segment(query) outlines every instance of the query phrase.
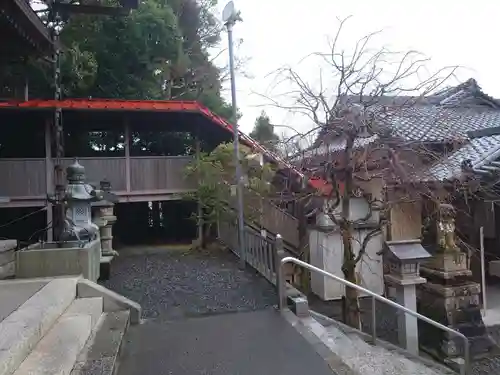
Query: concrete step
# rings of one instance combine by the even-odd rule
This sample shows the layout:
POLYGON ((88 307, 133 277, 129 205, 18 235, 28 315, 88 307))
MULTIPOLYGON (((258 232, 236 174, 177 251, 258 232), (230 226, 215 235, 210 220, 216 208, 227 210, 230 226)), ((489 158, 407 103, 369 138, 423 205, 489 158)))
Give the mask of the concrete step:
POLYGON ((101 318, 84 348, 80 353, 73 369, 70 375, 111 375, 116 374, 119 363, 123 340, 125 334, 128 328, 130 320, 130 311, 119 311, 115 312, 104 313, 101 318))
POLYGON ((37 281, 26 283, 18 283, 10 281, 5 282, 0 282, 0 322, 6 318, 19 308, 23 304, 48 283, 48 281, 37 281))
POLYGON ((320 340, 354 372, 359 374, 368 375, 449 375, 451 371, 442 371, 427 366, 423 363, 417 360, 412 360, 394 351, 388 350, 381 346, 374 346, 368 343, 360 336, 354 333, 347 333, 343 331, 335 325, 324 326, 311 317, 301 319, 301 323, 317 336, 320 340))
MULTIPOLYGON (((59 278, 50 280, 0 322, 0 375, 11 375, 22 363, 38 343, 75 299, 76 294, 77 278, 59 278)), ((12 280, 5 282, 10 288, 18 283, 20 290, 32 282, 12 280)), ((3 284, 0 284, 1 289, 3 284)))
MULTIPOLYGON (((73 368, 80 352, 85 345, 94 327, 102 313, 103 302, 101 298, 75 299, 68 308, 59 318, 50 330, 39 342, 14 373, 14 375, 69 375, 73 368)), ((76 291, 76 284, 73 286, 76 291)))

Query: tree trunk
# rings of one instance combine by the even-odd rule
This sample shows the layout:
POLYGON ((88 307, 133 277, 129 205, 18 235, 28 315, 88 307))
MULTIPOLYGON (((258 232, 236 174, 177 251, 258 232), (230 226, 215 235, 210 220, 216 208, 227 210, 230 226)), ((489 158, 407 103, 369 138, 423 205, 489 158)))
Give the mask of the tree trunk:
MULTIPOLYGON (((301 258, 304 262, 310 263, 310 258, 309 239, 307 235, 307 219, 305 215, 303 202, 299 202, 298 205, 297 210, 295 213, 298 220, 299 244, 299 252, 303 254, 301 258)), ((311 293, 310 271, 302 267, 301 266, 300 283, 301 288, 302 286, 302 291, 306 293, 311 293)))
MULTIPOLYGON (((344 253, 342 270, 345 280, 355 284, 357 283, 356 276, 356 270, 355 255, 352 246, 352 235, 348 227, 341 231, 344 253)), ((346 286, 345 291, 345 323, 350 326, 357 329, 361 329, 361 321, 358 294, 358 290, 346 286)))
POLYGON ((212 234, 212 223, 208 223, 206 221, 203 230, 203 234, 201 244, 201 248, 203 249, 207 249, 210 244, 214 241, 214 238, 212 234))
MULTIPOLYGON (((356 266, 355 257, 353 246, 353 226, 350 220, 350 204, 354 185, 353 180, 352 151, 354 140, 352 137, 348 137, 344 156, 345 169, 344 182, 344 191, 342 199, 340 228, 343 246, 343 262, 342 269, 345 280, 355 284, 357 283, 356 276, 356 266)), ((358 290, 347 287, 345 289, 345 315, 346 319, 345 323, 350 326, 357 329, 361 329, 361 324, 358 294, 358 290)))

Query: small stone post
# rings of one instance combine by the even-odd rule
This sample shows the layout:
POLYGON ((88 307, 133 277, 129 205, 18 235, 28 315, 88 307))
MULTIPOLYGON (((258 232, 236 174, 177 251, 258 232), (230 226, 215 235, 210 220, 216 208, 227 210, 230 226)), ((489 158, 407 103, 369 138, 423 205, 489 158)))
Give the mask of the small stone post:
POLYGON ((112 228, 117 219, 113 212, 114 208, 114 203, 117 202, 117 197, 111 193, 111 184, 107 179, 100 181, 100 188, 102 193, 103 199, 93 204, 96 209, 94 222, 99 228, 101 247, 101 251, 100 270, 101 280, 105 280, 109 279, 111 271, 111 262, 117 253, 112 247, 112 243, 113 237, 112 232, 112 228))
MULTIPOLYGON (((100 228, 100 235, 102 251, 102 256, 107 257, 116 255, 116 251, 112 247, 112 241, 113 237, 112 232, 112 228, 117 219, 113 211, 114 207, 114 203, 105 199, 95 204, 99 209, 98 214, 101 223, 100 228)), ((111 189, 111 184, 108 180, 104 180, 100 182, 100 189, 104 192, 110 193, 111 189)))
MULTIPOLYGON (((419 273, 420 261, 432 257, 421 245, 420 240, 408 240, 406 241, 390 241, 386 242, 386 248, 389 258, 390 273, 384 276, 385 281, 396 287, 396 302, 405 307, 416 312, 417 310, 416 285, 427 282, 425 278, 420 277, 419 273)), ((418 324, 418 319, 415 317, 398 310, 398 336, 400 345, 412 354, 419 355, 418 324)))
POLYGON ((274 249, 274 265, 276 276, 276 284, 278 288, 278 306, 280 310, 286 308, 286 286, 285 273, 283 268, 281 265, 281 261, 285 256, 283 241, 281 235, 277 233, 276 237, 274 249))

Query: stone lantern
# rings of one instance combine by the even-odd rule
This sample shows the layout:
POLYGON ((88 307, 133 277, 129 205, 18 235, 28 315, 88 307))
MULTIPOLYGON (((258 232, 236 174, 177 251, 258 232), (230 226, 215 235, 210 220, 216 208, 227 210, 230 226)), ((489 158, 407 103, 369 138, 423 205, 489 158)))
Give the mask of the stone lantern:
POLYGON ((66 207, 65 216, 66 216, 64 229, 61 238, 61 242, 74 241, 91 241, 99 238, 99 229, 97 225, 92 222, 91 207, 92 202, 103 200, 102 191, 94 189, 91 185, 86 183, 85 167, 80 164, 76 159, 66 170, 67 184, 61 195, 57 200, 63 200, 58 202, 55 198, 49 196, 48 200, 56 204, 63 203, 66 207))
POLYGON ((104 179, 100 184, 101 191, 105 194, 104 199, 94 203, 93 207, 97 208, 94 222, 98 225, 100 232, 100 237, 103 257, 112 257, 118 253, 112 248, 112 241, 113 237, 112 232, 112 228, 117 219, 113 212, 116 199, 110 199, 111 194, 109 194, 111 189, 111 183, 104 179))
MULTIPOLYGON (((405 241, 386 241, 386 254, 390 269, 390 273, 384 276, 386 282, 395 286, 396 292, 396 299, 398 303, 414 311, 417 311, 416 296, 416 285, 427 282, 425 278, 420 277, 420 262, 432 256, 422 247, 420 240, 407 240, 405 241)), ((398 313, 398 333, 400 345, 411 353, 417 355, 419 351, 418 332, 418 319, 406 313, 398 313)))
POLYGON ((97 190, 85 181, 85 168, 76 161, 66 168, 67 186, 56 187, 56 193, 48 196, 48 201, 57 205, 62 205, 65 210, 64 228, 57 242, 46 242, 33 244, 16 252, 16 278, 52 277, 57 276, 80 275, 92 281, 97 281, 100 275, 101 245, 98 226, 91 222, 91 203, 102 200, 104 195, 103 191, 97 190))

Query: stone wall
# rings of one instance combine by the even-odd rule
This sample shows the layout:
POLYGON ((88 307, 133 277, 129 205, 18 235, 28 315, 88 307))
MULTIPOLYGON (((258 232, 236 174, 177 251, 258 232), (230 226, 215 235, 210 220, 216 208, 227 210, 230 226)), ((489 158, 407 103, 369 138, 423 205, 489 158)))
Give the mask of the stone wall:
POLYGON ((15 250, 17 247, 17 240, 0 240, 0 280, 4 279, 13 278, 15 274, 15 250))

